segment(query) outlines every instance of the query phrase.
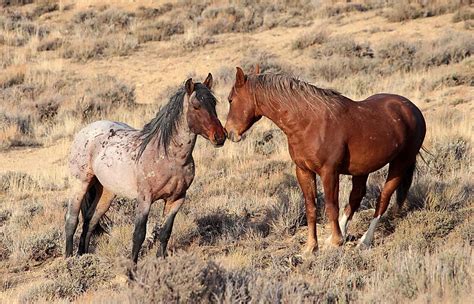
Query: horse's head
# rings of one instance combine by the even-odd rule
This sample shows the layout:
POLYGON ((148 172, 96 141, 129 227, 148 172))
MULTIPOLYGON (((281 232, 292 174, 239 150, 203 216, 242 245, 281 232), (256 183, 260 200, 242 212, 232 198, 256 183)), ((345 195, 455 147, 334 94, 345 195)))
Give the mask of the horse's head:
MULTIPOLYGON (((247 75, 245 75, 241 68, 237 67, 237 70, 235 83, 230 92, 228 99, 230 107, 225 128, 227 130, 229 139, 235 142, 240 141, 242 134, 246 131, 257 121, 262 117, 256 113, 256 106, 255 97, 250 88, 247 82, 247 75)), ((257 65, 256 72, 258 74, 259 69, 257 65)))
POLYGON ((209 73, 206 79, 203 83, 193 83, 191 78, 186 81, 185 86, 186 91, 185 106, 187 109, 186 115, 189 128, 193 133, 200 135, 209 140, 214 146, 222 146, 224 143, 226 138, 226 134, 216 113, 216 99, 211 91, 213 80, 212 75, 209 73))

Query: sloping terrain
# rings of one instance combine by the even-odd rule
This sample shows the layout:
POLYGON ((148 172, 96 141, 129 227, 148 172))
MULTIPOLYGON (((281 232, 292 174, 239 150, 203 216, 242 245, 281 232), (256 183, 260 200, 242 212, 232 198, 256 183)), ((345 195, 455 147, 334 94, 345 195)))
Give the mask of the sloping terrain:
MULTIPOLYGON (((474 7, 459 1, 354 1, 346 4, 335 1, 135 1, 44 1, 0 8, 0 297, 0 302, 197 302, 467 302, 472 292, 473 194, 472 174, 474 47, 474 7), (428 130, 425 146, 429 152, 422 154, 408 200, 400 215, 389 210, 378 227, 373 248, 361 251, 354 246, 368 227, 386 170, 373 173, 361 208, 349 226, 350 240, 341 248, 327 248, 323 244, 327 234, 322 188, 318 182, 318 237, 321 249, 312 258, 302 259, 299 255, 307 235, 304 205, 283 135, 269 120, 261 120, 241 143, 226 142, 223 148, 215 149, 201 137, 195 150, 196 174, 185 205, 177 216, 169 248, 171 256, 164 260, 155 258, 157 246, 153 240, 161 222, 161 201, 154 204, 135 282, 127 282, 135 202, 118 198, 108 213, 111 220, 110 233, 93 239, 93 254, 64 260, 63 216, 75 182, 67 170, 67 153, 74 134, 89 122, 101 119, 122 121, 139 128, 154 117, 159 108, 189 76, 201 82, 210 71, 215 77, 219 116, 224 123, 228 109, 227 96, 233 83, 236 65, 250 72, 258 62, 263 71, 288 73, 321 87, 330 87, 357 101, 379 92, 397 93, 410 99, 424 112, 428 130)), ((340 207, 346 204, 350 190, 350 177, 342 176, 340 190, 340 207)))

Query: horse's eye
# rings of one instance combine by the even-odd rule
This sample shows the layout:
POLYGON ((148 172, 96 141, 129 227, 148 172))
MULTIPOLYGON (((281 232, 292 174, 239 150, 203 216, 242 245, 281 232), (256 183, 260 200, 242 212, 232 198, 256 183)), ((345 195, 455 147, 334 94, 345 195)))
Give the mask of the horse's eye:
POLYGON ((232 103, 232 99, 230 97, 228 100, 229 103, 232 103))

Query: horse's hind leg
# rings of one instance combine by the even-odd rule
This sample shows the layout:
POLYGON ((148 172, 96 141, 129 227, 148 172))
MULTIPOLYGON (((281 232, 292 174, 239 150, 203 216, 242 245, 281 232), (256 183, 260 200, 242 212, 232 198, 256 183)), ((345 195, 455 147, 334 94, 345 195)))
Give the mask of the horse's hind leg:
POLYGON ((83 221, 83 226, 81 235, 79 243, 78 255, 81 255, 87 252, 85 248, 85 241, 89 226, 90 221, 94 213, 94 211, 101 196, 103 188, 95 177, 93 182, 92 182, 90 187, 81 206, 83 221))
POLYGON ((348 223, 352 218, 354 213, 357 211, 360 206, 361 201, 366 193, 366 183, 368 178, 368 174, 363 176, 352 176, 352 188, 349 199, 349 203, 347 204, 341 217, 339 220, 339 224, 344 240, 346 237, 348 223))
POLYGON ((114 194, 103 188, 100 198, 97 203, 94 211, 89 223, 84 243, 84 253, 88 253, 89 249, 90 239, 97 225, 102 217, 108 210, 115 196, 114 194))
POLYGON ((73 240, 74 234, 76 230, 78 222, 78 217, 81 205, 91 185, 91 181, 85 181, 81 183, 81 184, 75 195, 68 205, 68 209, 66 213, 65 227, 66 243, 66 251, 65 253, 66 257, 71 257, 73 250, 73 240))
POLYGON ((391 162, 389 168, 388 176, 382 191, 377 200, 375 214, 374 212, 374 217, 371 222, 368 229, 365 233, 360 240, 359 245, 362 246, 369 247, 372 243, 376 227, 381 217, 387 209, 392 195, 395 190, 399 187, 401 183, 407 167, 405 164, 397 162, 391 162))

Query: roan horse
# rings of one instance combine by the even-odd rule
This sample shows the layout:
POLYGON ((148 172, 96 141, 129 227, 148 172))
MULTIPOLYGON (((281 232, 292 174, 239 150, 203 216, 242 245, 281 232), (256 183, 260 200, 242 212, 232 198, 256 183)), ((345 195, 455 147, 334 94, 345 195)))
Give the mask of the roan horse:
POLYGON ((318 249, 316 226, 316 191, 315 174, 320 175, 324 190, 326 211, 332 231, 327 243, 336 246, 341 245, 345 239, 348 221, 352 218, 366 192, 366 182, 369 174, 389 163, 389 169, 386 182, 377 200, 375 213, 368 230, 360 240, 359 245, 370 246, 377 223, 386 210, 393 192, 397 190, 397 202, 399 207, 404 202, 411 184, 416 162, 416 157, 423 143, 426 127, 422 113, 412 102, 401 96, 389 94, 377 94, 357 103, 333 90, 318 88, 310 84, 287 76, 275 74, 259 74, 258 66, 255 75, 245 75, 241 68, 237 68, 235 83, 228 97, 230 108, 225 128, 228 133, 228 138, 235 142, 241 141, 241 135, 263 116, 273 121, 287 136, 290 156, 296 165, 296 175, 304 196, 308 230, 307 245, 303 253, 308 254, 318 249), (339 221, 339 205, 338 198, 340 174, 352 175, 352 188, 349 200, 339 221))
POLYGON ((123 123, 108 121, 97 121, 87 126, 77 134, 73 143, 70 156, 70 168, 72 173, 80 182, 80 188, 68 206, 65 228, 66 236, 66 256, 71 256, 73 249, 73 237, 77 227, 79 210, 83 216, 83 228, 78 250, 78 254, 87 253, 92 232, 98 227, 99 220, 109 208, 113 198, 117 195, 137 200, 136 218, 133 239, 132 259, 136 264, 140 249, 146 234, 146 225, 151 204, 155 201, 161 199, 165 201, 164 213, 167 217, 159 235, 160 245, 157 255, 165 255, 175 216, 185 199, 186 192, 194 178, 195 169, 192 154, 196 141, 197 135, 203 136, 216 146, 222 146, 226 138, 226 134, 216 114, 216 100, 211 91, 213 81, 211 73, 203 83, 193 83, 192 79, 188 79, 183 87, 178 90, 170 100, 142 130, 136 130, 123 123))

